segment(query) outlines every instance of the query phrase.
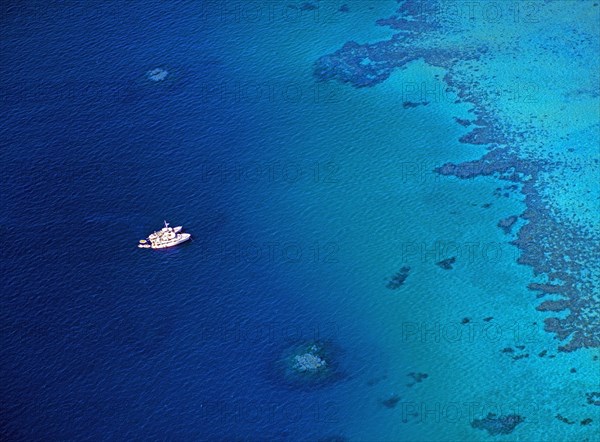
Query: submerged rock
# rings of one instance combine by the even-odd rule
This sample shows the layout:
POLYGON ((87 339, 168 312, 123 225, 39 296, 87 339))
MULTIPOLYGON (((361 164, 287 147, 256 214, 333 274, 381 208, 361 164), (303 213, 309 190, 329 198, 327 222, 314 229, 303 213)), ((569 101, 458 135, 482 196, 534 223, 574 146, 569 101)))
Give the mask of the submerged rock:
POLYGON ((475 419, 471 424, 472 427, 477 429, 486 430, 491 436, 509 434, 513 432, 517 425, 523 422, 524 418, 519 415, 514 414, 502 416, 498 416, 493 413, 489 413, 484 419, 475 419))
POLYGON ((518 216, 513 215, 506 218, 500 220, 497 225, 503 230, 505 234, 510 234, 514 225, 518 220, 518 216))
POLYGON ((462 119, 457 117, 454 117, 454 120, 461 125, 465 127, 467 127, 473 124, 472 121, 466 119, 462 119))
POLYGON ((321 386, 333 382, 341 376, 338 367, 335 348, 331 343, 320 341, 311 341, 293 344, 285 350, 279 362, 278 372, 282 375, 285 383, 289 385, 303 388, 321 386))
POLYGON ((301 10, 306 11, 310 11, 318 9, 318 6, 314 4, 309 2, 304 2, 300 7, 301 10))
POLYGON ((294 357, 295 362, 293 368, 300 372, 311 371, 316 371, 323 368, 327 365, 326 361, 317 354, 318 350, 319 350, 316 345, 312 345, 308 352, 294 357))
POLYGON ((456 257, 455 256, 448 258, 438 262, 435 264, 445 270, 449 270, 453 269, 453 265, 456 261, 456 257))
POLYGON ((403 285, 410 272, 410 267, 405 266, 401 268, 399 272, 394 275, 388 283, 386 287, 393 290, 398 288, 403 285))
POLYGON ((375 385, 384 380, 387 379, 387 375, 383 375, 383 376, 372 378, 367 381, 367 385, 370 386, 371 386, 375 385))
POLYGON ((400 401, 400 397, 399 396, 394 394, 387 399, 381 401, 381 402, 385 407, 390 408, 390 409, 395 407, 398 403, 400 401))
POLYGON ((419 383, 423 381, 425 379, 429 377, 430 376, 426 373, 416 372, 412 372, 407 375, 410 377, 416 382, 414 383, 419 383))
POLYGON ((600 392, 592 392, 590 393, 586 393, 586 399, 588 404, 593 405, 600 406, 600 392))
POLYGON ((153 81, 162 81, 168 76, 168 72, 164 69, 160 68, 155 68, 154 70, 148 71, 146 75, 148 79, 152 80, 153 81))
POLYGON ((426 101, 418 102, 406 101, 404 102, 403 103, 403 108, 405 109, 414 108, 420 106, 425 106, 429 104, 430 103, 426 101))
POLYGON ((406 384, 407 387, 412 387, 412 386, 421 382, 429 377, 430 376, 426 373, 411 372, 407 375, 412 378, 413 378, 414 382, 409 383, 411 384, 406 384))
POLYGON ((565 423, 570 425, 575 424, 575 421, 573 421, 565 417, 560 414, 558 414, 554 417, 559 420, 565 423))

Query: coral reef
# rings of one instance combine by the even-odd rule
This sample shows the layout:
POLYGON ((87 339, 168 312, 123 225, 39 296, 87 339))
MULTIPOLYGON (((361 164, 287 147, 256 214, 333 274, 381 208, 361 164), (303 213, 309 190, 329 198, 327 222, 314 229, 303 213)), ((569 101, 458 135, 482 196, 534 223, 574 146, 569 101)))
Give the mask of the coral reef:
POLYGON ((516 426, 523 422, 524 418, 519 415, 514 414, 502 416, 498 416, 493 413, 489 413, 484 419, 475 419, 471 424, 472 427, 478 429, 485 430, 492 436, 509 434, 513 432, 516 426))
MULTIPOLYGON (((360 88, 374 86, 386 80, 394 70, 403 69, 414 60, 421 60, 430 65, 447 69, 444 82, 457 93, 458 101, 472 103, 475 119, 469 120, 456 118, 457 123, 472 130, 459 139, 463 143, 485 146, 487 153, 477 160, 456 164, 449 163, 435 169, 437 173, 466 179, 482 176, 492 176, 513 183, 503 190, 498 188, 497 196, 510 197, 512 192, 521 192, 527 209, 519 217, 524 221, 513 243, 522 252, 517 262, 533 267, 535 275, 547 279, 546 283, 532 282, 531 289, 541 289, 562 296, 561 300, 546 301, 539 306, 539 310, 562 315, 545 318, 545 330, 556 335, 563 344, 557 348, 565 352, 600 346, 600 294, 592 270, 598 274, 597 258, 600 254, 600 241, 579 226, 558 215, 544 197, 546 177, 565 165, 549 158, 523 151, 522 147, 531 131, 515 128, 501 118, 491 104, 496 95, 492 91, 473 83, 460 67, 494 54, 487 46, 462 44, 457 46, 438 36, 453 31, 452 24, 446 23, 441 14, 431 13, 438 2, 423 2, 416 0, 407 0, 401 4, 395 15, 377 22, 379 26, 386 26, 398 32, 387 40, 363 44, 350 41, 333 53, 320 57, 315 64, 314 73, 319 81, 335 80, 360 88)), ((513 215, 498 224, 510 234, 516 221, 513 215)), ((387 287, 397 288, 405 281, 407 273, 400 273, 387 287)), ((544 132, 539 131, 544 141, 544 132)))

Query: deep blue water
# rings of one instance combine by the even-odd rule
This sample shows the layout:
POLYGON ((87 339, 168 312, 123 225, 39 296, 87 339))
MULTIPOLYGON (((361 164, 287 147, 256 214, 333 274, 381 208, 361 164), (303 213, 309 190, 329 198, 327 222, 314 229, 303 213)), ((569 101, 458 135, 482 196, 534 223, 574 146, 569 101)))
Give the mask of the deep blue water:
MULTIPOLYGON (((306 339, 333 337, 336 328, 304 299, 299 265, 280 269, 281 244, 275 246, 276 259, 266 253, 267 234, 252 224, 270 206, 263 204, 275 179, 258 177, 263 193, 246 189, 246 179, 221 174, 236 168, 252 174, 255 160, 262 175, 269 167, 261 152, 266 143, 259 126, 278 105, 232 96, 245 74, 232 72, 252 30, 234 22, 229 27, 214 4, 205 11, 200 3, 154 2, 96 6, 77 4, 2 5, 3 117, 2 132, 2 307, 2 432, 9 440, 132 439, 205 440, 315 438, 328 435, 324 425, 339 419, 326 397, 288 386, 275 363, 290 344, 306 339), (166 219, 185 226, 195 241, 176 250, 142 254, 134 245, 166 219), (158 66, 170 72, 165 82, 150 82, 145 73, 158 66)), ((285 241, 299 245, 308 264, 321 246, 298 235, 285 241)), ((265 65, 251 66, 251 70, 270 72, 267 55, 262 55, 265 65)), ((284 150, 274 160, 291 161, 284 150)))
MULTIPOLYGON (((314 81, 314 61, 354 38, 363 42, 390 36, 392 31, 371 24, 397 9, 397 1, 349 2, 351 13, 336 13, 343 2, 320 3, 322 16, 295 8, 291 19, 283 2, 271 12, 262 4, 258 18, 237 3, 166 2, 30 3, 12 2, 0 5, 1 106, 0 135, 0 257, 2 292, 0 299, 0 432, 3 440, 316 440, 337 437, 353 440, 490 440, 487 434, 470 426, 472 418, 415 420, 410 410, 468 400, 483 404, 475 417, 484 417, 497 406, 527 415, 519 429, 531 440, 557 419, 536 406, 540 402, 559 409, 560 394, 528 400, 533 393, 561 387, 562 373, 575 365, 582 392, 590 389, 589 355, 560 355, 546 372, 546 359, 508 361, 500 350, 516 343, 506 331, 543 319, 523 293, 532 273, 515 262, 518 253, 495 223, 524 209, 521 197, 494 199, 495 178, 462 181, 430 175, 432 165, 475 158, 486 149, 457 142, 467 131, 453 117, 469 117, 470 105, 446 101, 409 109, 402 108, 403 81, 423 81, 442 90, 443 71, 420 62, 371 90, 314 81), (334 375, 320 384, 287 379, 281 360, 295 345, 323 341, 332 351, 334 375), (434 264, 447 256, 401 256, 403 244, 432 245, 435 241, 492 242, 504 248, 498 259, 459 260, 451 273, 434 264), (458 325, 465 316, 475 323, 490 315, 504 331, 499 340, 404 340, 404 325, 458 325), (138 250, 136 243, 167 219, 193 235, 192 242, 167 251, 138 250), (402 290, 390 291, 386 282, 405 264, 412 269, 402 290), (152 81, 146 74, 157 67, 169 72, 164 81, 152 81), (407 386, 414 372, 429 374, 423 384, 407 386), (423 167, 421 176, 406 175, 405 165, 423 167), (393 408, 383 402, 398 395, 403 400, 393 408)), ((526 350, 532 354, 552 348, 552 337, 538 329, 535 342, 526 350)), ((565 408, 576 416, 584 417, 575 397, 565 408)))

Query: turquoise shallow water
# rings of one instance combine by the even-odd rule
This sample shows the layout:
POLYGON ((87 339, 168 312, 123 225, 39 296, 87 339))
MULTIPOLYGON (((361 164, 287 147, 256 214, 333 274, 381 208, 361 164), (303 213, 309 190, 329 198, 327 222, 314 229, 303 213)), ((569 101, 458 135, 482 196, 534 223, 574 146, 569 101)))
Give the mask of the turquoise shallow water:
MULTIPOLYGON (((22 12, 4 32, 3 53, 11 55, 6 90, 25 80, 40 86, 36 100, 7 99, 11 111, 3 126, 2 163, 11 165, 11 173, 2 180, 2 229, 11 234, 24 224, 31 228, 21 247, 11 246, 2 258, 8 289, 2 298, 2 396, 10 399, 9 414, 0 423, 10 440, 113 438, 204 440, 320 440, 331 436, 356 441, 592 440, 598 422, 584 395, 597 389, 597 349, 558 353, 556 337, 542 329, 547 314, 536 310, 535 294, 526 288, 534 276, 530 267, 515 263, 521 253, 497 224, 499 220, 526 210, 523 195, 495 176, 461 179, 433 173, 436 166, 479 159, 488 147, 458 142, 469 130, 454 119, 473 119, 475 104, 444 92, 446 69, 417 60, 371 88, 315 80, 314 62, 351 40, 363 43, 389 39, 394 31, 373 23, 398 9, 397 1, 347 2, 351 12, 340 13, 332 2, 321 2, 321 16, 304 10, 296 21, 262 15, 221 16, 222 9, 191 3, 155 3, 123 9, 107 5, 98 12, 85 7, 40 9, 29 30, 22 12), (278 362, 291 345, 316 339, 331 344, 337 364, 334 381, 322 385, 294 384, 283 377, 278 362), (132 245, 165 218, 185 225, 195 238, 190 245, 162 254, 143 254, 132 245), (493 436, 470 425, 490 413, 525 417, 511 434, 493 436), (405 283, 394 291, 385 286, 403 266, 411 267, 405 283), (158 65, 170 72, 165 82, 149 82, 144 73, 158 65), (435 263, 456 256, 452 269, 445 270, 435 263), (556 418, 557 413, 576 423, 570 425, 556 418), (592 416, 591 426, 579 423, 592 416)), ((439 45, 480 39, 496 43, 496 56, 457 71, 486 90, 512 89, 524 62, 537 58, 548 37, 516 51, 531 23, 479 23, 436 36, 439 45)), ((516 124, 539 105, 489 99, 496 113, 516 124)), ((547 24, 550 33, 581 17, 591 32, 590 16, 583 12, 547 24)), ((537 125, 522 149, 533 151, 542 133, 537 125)), ((572 141, 594 139, 582 122, 572 141)), ((553 149, 562 153, 560 135, 549 133, 546 139, 553 149)), ((560 88, 543 107, 563 102, 560 88)), ((593 162, 590 145, 580 153, 582 162, 593 162)), ((564 195, 547 187, 558 208, 564 195)), ((537 78, 548 65, 527 74, 537 78)))
MULTIPOLYGON (((422 384, 417 403, 426 405, 417 424, 391 427, 378 433, 382 439, 405 429, 419 429, 413 437, 431 440, 452 428, 450 439, 465 440, 473 437, 473 430, 463 425, 473 419, 466 412, 467 404, 473 403, 499 415, 513 413, 528 417, 510 437, 520 440, 545 440, 547 427, 566 440, 590 438, 593 432, 581 418, 594 414, 593 408, 585 405, 584 393, 598 386, 597 349, 583 350, 577 354, 550 354, 543 349, 555 348, 557 342, 543 330, 543 321, 547 316, 533 310, 531 294, 525 288, 532 275, 530 270, 513 263, 520 253, 495 226, 498 219, 523 212, 524 206, 520 201, 494 200, 490 209, 482 209, 483 200, 493 194, 498 181, 479 178, 470 183, 453 183, 460 198, 452 198, 452 183, 437 183, 415 189, 421 200, 425 194, 436 212, 426 214, 419 202, 403 200, 417 219, 428 219, 419 227, 400 223, 396 237, 425 242, 425 252, 418 248, 411 258, 426 256, 425 261, 443 258, 433 246, 438 241, 459 244, 463 252, 470 242, 488 247, 486 252, 461 266, 460 258, 450 280, 432 278, 432 271, 417 281, 411 275, 403 287, 425 294, 426 308, 421 296, 393 310, 386 309, 388 323, 404 325, 401 317, 418 318, 406 332, 417 341, 416 360, 427 362, 436 375, 422 384), (441 217, 439 208, 454 205, 462 208, 451 218, 441 217), (436 201, 428 191, 432 188, 443 189, 444 201, 436 201), (448 417, 448 404, 458 405, 459 413, 448 417), (569 413, 580 416, 581 424, 564 417, 569 413), (563 394, 564 384, 573 385, 573 394, 563 394), (480 313, 475 321, 469 311, 480 313), (461 322, 451 318, 465 315, 461 322), (490 328, 486 329, 485 318, 489 320, 490 328)), ((465 82, 468 93, 481 94, 483 104, 505 124, 521 137, 517 142, 526 162, 534 158, 560 158, 560 167, 543 180, 545 203, 551 206, 556 217, 574 220, 581 232, 596 230, 597 180, 587 181, 586 177, 597 176, 597 116, 597 87, 582 93, 585 88, 579 88, 579 101, 590 110, 584 117, 577 111, 561 120, 558 127, 549 127, 546 112, 554 117, 571 109, 561 100, 577 86, 551 87, 542 81, 556 71, 553 65, 544 63, 541 54, 570 64, 573 58, 563 58, 565 48, 530 37, 541 29, 570 33, 571 20, 590 18, 579 37, 582 44, 574 52, 593 66, 599 61, 594 52, 585 52, 584 47, 597 45, 597 30, 591 17, 598 15, 592 3, 551 2, 545 10, 541 3, 535 5, 538 15, 533 26, 531 20, 490 25, 483 20, 459 21, 456 35, 438 34, 429 36, 434 45, 447 45, 456 40, 464 45, 493 42, 493 52, 478 62, 452 69, 452 79, 465 82), (568 150, 578 158, 567 158, 565 140, 572 141, 576 133, 582 145, 568 150), (522 69, 505 67, 528 59, 533 63, 522 69), (576 178, 569 172, 572 167, 585 174, 576 178), (555 22, 550 18, 559 10, 565 13, 555 22), (577 193, 585 195, 582 201, 573 196, 577 193)), ((415 78, 412 64, 368 91, 373 93, 383 86, 396 93, 415 78)), ((580 242, 586 249, 584 280, 597 268, 594 252, 597 242, 592 238, 580 242)), ((597 284, 581 288, 581 297, 589 300, 589 310, 597 307, 597 284)), ((398 331, 389 341, 406 362, 406 346, 398 345, 406 335, 398 331)), ((586 79, 595 77, 595 71, 583 62, 576 62, 586 79)), ((592 313, 588 323, 592 343, 597 316, 592 313)), ((353 76, 340 68, 341 76, 358 82, 370 77, 353 76)), ((427 121, 439 121, 439 115, 427 114, 427 121)), ((401 401, 394 416, 400 418, 403 410, 401 401)), ((428 80, 421 70, 417 80, 428 80)), ((449 148, 450 156, 462 150, 449 148)), ((454 106, 448 104, 449 112, 457 112, 454 106)), ((551 245, 559 248, 558 239, 551 245)), ((473 158, 482 154, 474 150, 473 158)))
MULTIPOLYGON (((492 196, 499 183, 494 179, 460 180, 439 177, 431 171, 443 161, 465 161, 481 155, 482 149, 456 141, 467 131, 453 121, 453 116, 462 116, 469 106, 457 106, 444 97, 426 107, 405 110, 398 108, 407 85, 426 83, 429 90, 442 91, 444 86, 434 75, 440 73, 419 63, 368 91, 333 89, 344 97, 327 103, 283 102, 261 129, 270 146, 277 146, 277 153, 289 148, 291 169, 303 171, 298 181, 249 184, 245 191, 269 194, 268 202, 252 203, 247 223, 263 233, 257 237, 284 243, 286 237, 305 245, 317 242, 330 246, 332 262, 305 262, 280 265, 281 283, 288 280, 290 268, 302 280, 302 299, 335 324, 337 341, 352 355, 347 366, 351 379, 325 392, 323 396, 339 405, 342 419, 337 426, 347 438, 361 440, 395 440, 400 434, 408 440, 433 440, 445 432, 450 440, 465 440, 473 435, 469 424, 474 417, 492 411, 526 414, 530 421, 521 428, 523 440, 536 440, 543 436, 542 428, 555 422, 547 399, 559 395, 562 380, 575 361, 583 365, 578 376, 586 380, 594 373, 588 357, 566 358, 549 371, 543 359, 514 361, 500 350, 515 345, 525 345, 532 359, 553 343, 542 329, 543 316, 531 308, 525 287, 532 276, 529 268, 514 264, 519 252, 496 224, 500 218, 523 211, 523 204, 517 196, 507 199, 492 196), (413 270, 403 289, 393 293, 384 287, 388 278, 407 263, 413 270), (456 269, 448 273, 434 264, 454 254, 460 255, 456 269), (426 372, 432 378, 415 387, 407 387, 410 371, 426 372), (549 392, 542 406, 529 400, 542 383, 549 392), (399 407, 389 411, 381 402, 395 393, 402 398, 399 407), (317 157, 326 175, 316 179, 309 162, 317 157), (430 410, 429 418, 410 416, 414 408, 430 410), (271 229, 277 219, 290 228, 271 229), (464 316, 472 319, 472 325, 461 326, 464 316), (493 327, 482 320, 493 315, 493 327)), ((294 85, 308 91, 312 84, 307 68, 305 77, 293 69, 278 71, 277 78, 294 77, 294 85)), ((268 159, 275 161, 282 158, 269 152, 268 159)))

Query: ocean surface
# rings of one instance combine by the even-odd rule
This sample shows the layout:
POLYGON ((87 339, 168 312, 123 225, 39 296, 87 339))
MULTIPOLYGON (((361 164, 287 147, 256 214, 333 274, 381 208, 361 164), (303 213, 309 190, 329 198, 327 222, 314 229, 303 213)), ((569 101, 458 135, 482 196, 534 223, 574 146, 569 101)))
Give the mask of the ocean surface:
MULTIPOLYGON (((441 165, 476 161, 502 142, 466 143, 478 105, 523 138, 519 146, 523 160, 563 161, 562 166, 540 175, 540 188, 557 219, 571 220, 590 259, 580 264, 588 276, 599 274, 596 250, 598 227, 598 2, 525 2, 516 21, 514 8, 495 21, 496 10, 443 22, 434 44, 457 49, 474 41, 491 46, 486 55, 449 67, 422 56, 392 71, 384 80, 357 87, 342 61, 333 79, 318 78, 315 63, 352 41, 365 45, 390 40, 399 30, 375 22, 396 15, 402 1, 237 2, 153 1, 140 2, 3 2, 0 6, 0 168, 0 438, 7 441, 58 440, 297 441, 598 441, 600 386, 597 334, 573 351, 560 351, 562 340, 544 324, 549 315, 528 285, 554 280, 518 260, 524 252, 514 243, 518 230, 532 218, 521 218, 505 232, 497 223, 530 208, 521 186, 487 173, 466 178, 435 173, 441 165), (328 375, 322 379, 290 377, 286 357, 300 346, 315 343, 327 349, 328 375), (160 251, 137 249, 137 242, 162 225, 164 219, 192 234, 191 243, 160 251), (486 100, 471 100, 447 83, 449 71, 456 83, 471 84, 470 96, 487 90, 486 100), (389 281, 404 271, 406 278, 395 287, 389 281), (154 68, 167 76, 152 78, 154 68)), ((587 333, 599 320, 597 281, 589 295, 575 326, 587 333)))

